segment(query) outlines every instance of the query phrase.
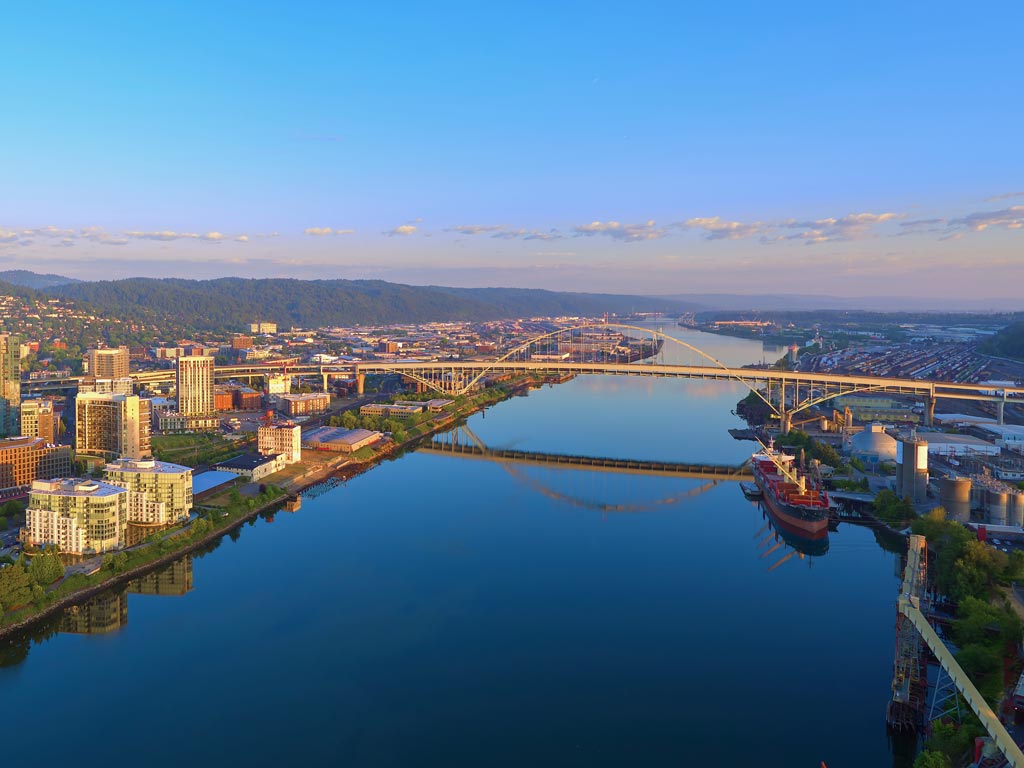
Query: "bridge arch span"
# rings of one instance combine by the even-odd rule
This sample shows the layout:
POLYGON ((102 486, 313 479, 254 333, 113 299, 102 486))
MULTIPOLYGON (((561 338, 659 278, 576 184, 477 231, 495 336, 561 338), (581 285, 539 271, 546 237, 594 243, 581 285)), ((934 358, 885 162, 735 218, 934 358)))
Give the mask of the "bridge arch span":
MULTIPOLYGON (((588 323, 560 328, 532 338, 495 359, 456 389, 447 389, 426 377, 416 375, 407 369, 396 367, 392 369, 386 364, 373 366, 377 369, 399 373, 441 394, 464 394, 469 391, 487 375, 504 368, 518 356, 527 352, 534 346, 546 340, 577 331, 604 329, 622 330, 635 332, 651 337, 655 342, 659 339, 676 344, 696 354, 716 368, 722 370, 727 378, 739 382, 761 399, 779 416, 779 411, 761 391, 746 380, 735 375, 730 368, 713 356, 695 346, 664 332, 629 324, 609 322, 610 323, 588 323)), ((445 364, 439 360, 437 368, 443 370, 445 364)))

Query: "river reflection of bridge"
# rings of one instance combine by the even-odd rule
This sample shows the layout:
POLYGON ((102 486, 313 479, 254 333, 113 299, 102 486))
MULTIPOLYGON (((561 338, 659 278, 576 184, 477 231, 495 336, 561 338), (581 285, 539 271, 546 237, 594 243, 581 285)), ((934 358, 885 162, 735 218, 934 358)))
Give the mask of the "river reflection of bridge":
POLYGON ((73 634, 105 634, 116 631, 126 624, 128 619, 128 593, 151 595, 182 596, 193 589, 193 558, 188 554, 170 564, 130 581, 126 587, 111 589, 89 600, 66 609, 60 619, 58 631, 73 634))

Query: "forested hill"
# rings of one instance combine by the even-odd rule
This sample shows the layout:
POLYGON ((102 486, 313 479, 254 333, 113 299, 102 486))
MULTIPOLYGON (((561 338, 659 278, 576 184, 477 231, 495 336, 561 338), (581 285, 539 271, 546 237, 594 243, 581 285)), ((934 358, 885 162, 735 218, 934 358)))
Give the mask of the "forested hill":
POLYGON ((1016 322, 1000 331, 996 334, 982 343, 980 349, 983 353, 995 356, 1024 360, 1024 322, 1016 322))
POLYGON ((310 328, 339 325, 499 319, 534 316, 624 314, 633 311, 680 311, 688 307, 684 302, 660 298, 596 294, 564 293, 530 289, 493 288, 477 289, 411 286, 380 281, 257 279, 228 278, 204 280, 134 278, 114 281, 85 282, 49 287, 46 292, 87 303, 98 311, 122 317, 127 315, 155 320, 171 319, 191 328, 213 330, 238 330, 257 320, 275 322, 284 327, 310 328))
POLYGON ((59 285, 80 282, 76 279, 54 274, 41 274, 25 270, 8 270, 0 272, 0 282, 6 285, 14 285, 32 289, 45 289, 59 285))

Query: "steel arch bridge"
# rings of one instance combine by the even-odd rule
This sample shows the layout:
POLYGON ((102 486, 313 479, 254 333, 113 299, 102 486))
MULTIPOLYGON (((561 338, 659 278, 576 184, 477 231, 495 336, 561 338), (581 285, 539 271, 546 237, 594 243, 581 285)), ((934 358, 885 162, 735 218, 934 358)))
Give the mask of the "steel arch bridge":
MULTIPOLYGON (((663 332, 637 326, 615 323, 585 323, 539 335, 493 360, 465 361, 366 361, 331 364, 300 364, 293 360, 216 367, 215 379, 259 378, 278 373, 321 378, 326 392, 330 376, 354 378, 362 395, 366 374, 399 374, 435 392, 449 396, 465 394, 491 376, 507 374, 571 375, 600 374, 730 381, 739 382, 760 397, 779 420, 783 430, 788 432, 794 414, 840 395, 864 392, 911 395, 926 403, 926 424, 931 424, 937 398, 995 403, 1001 424, 1006 402, 1024 397, 1024 388, 888 377, 730 367, 695 346, 663 332), (653 339, 656 345, 672 345, 698 356, 700 364, 673 364, 616 358, 595 361, 573 360, 573 353, 585 352, 594 345, 596 332, 635 334, 653 339), (567 349, 569 354, 550 355, 551 350, 567 349), (556 359, 536 359, 545 352, 556 359)), ((75 389, 81 380, 80 376, 23 382, 25 392, 75 389)), ((131 373, 136 385, 173 383, 174 371, 162 370, 131 373)))
POLYGON ((995 391, 988 385, 873 376, 730 367, 702 350, 676 337, 647 328, 617 323, 589 323, 556 330, 531 339, 494 360, 482 361, 439 361, 427 362, 371 361, 357 363, 352 367, 361 394, 366 374, 400 374, 432 391, 449 396, 463 395, 476 387, 488 376, 523 373, 580 375, 585 374, 622 375, 731 381, 742 384, 764 401, 779 420, 784 433, 789 431, 793 415, 837 396, 865 392, 911 395, 922 398, 926 404, 926 422, 931 424, 937 398, 995 402, 1001 422, 1007 399, 1024 396, 1024 387, 1002 387, 995 391), (587 361, 571 359, 574 351, 585 350, 587 334, 612 330, 651 337, 659 349, 662 344, 678 345, 701 359, 698 365, 669 364, 640 360, 622 362, 617 360, 587 361), (552 347, 562 354, 549 354, 552 347))

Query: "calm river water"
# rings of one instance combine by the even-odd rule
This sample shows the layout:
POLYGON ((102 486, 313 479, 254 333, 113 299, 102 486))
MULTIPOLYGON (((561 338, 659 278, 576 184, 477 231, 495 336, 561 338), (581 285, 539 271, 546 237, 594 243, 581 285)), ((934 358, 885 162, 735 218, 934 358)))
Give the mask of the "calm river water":
MULTIPOLYGON (((824 557, 802 559, 769 540, 761 510, 743 498, 736 484, 527 467, 419 452, 388 462, 304 504, 300 512, 257 521, 210 552, 81 608, 27 638, 0 642, 0 694, 5 704, 0 763, 22 766, 34 755, 92 767, 123 761, 138 765, 553 766, 820 766, 893 766, 883 722, 891 674, 897 562, 866 529, 841 526, 824 557)), ((725 430, 740 423, 730 411, 745 392, 739 384, 583 376, 500 404, 467 422, 478 439, 493 447, 613 457, 739 465, 754 445, 734 441, 725 430)), ((733 365, 780 356, 757 343, 687 332, 665 327, 733 365)), ((694 359, 666 348, 665 359, 694 359)))

